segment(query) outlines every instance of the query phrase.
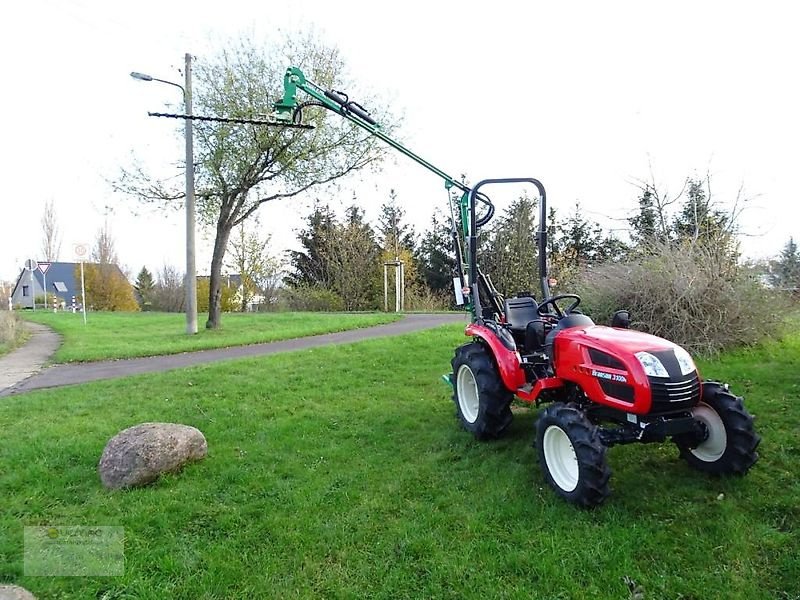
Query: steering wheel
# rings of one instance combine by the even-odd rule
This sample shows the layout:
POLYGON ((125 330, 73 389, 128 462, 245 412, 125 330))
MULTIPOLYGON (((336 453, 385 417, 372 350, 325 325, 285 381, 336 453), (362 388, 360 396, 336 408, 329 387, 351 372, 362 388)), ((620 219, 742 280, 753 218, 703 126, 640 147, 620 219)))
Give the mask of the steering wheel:
POLYGON ((574 311, 581 302, 581 298, 575 294, 562 294, 548 298, 539 303, 537 310, 538 314, 542 316, 547 316, 548 313, 543 311, 543 308, 547 306, 551 306, 558 317, 560 319, 574 311), (557 302, 566 299, 574 299, 573 303, 563 311, 561 309, 558 305, 557 302))

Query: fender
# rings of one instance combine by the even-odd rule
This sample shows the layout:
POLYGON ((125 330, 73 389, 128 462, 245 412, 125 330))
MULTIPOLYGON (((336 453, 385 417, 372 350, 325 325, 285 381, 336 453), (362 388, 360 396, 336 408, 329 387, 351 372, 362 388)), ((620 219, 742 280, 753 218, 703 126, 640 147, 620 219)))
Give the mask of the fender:
POLYGON ((526 384, 524 371, 521 366, 521 358, 518 351, 509 349, 493 330, 485 326, 472 323, 466 327, 465 335, 480 339, 489 347, 499 369, 501 378, 506 388, 513 393, 526 384))

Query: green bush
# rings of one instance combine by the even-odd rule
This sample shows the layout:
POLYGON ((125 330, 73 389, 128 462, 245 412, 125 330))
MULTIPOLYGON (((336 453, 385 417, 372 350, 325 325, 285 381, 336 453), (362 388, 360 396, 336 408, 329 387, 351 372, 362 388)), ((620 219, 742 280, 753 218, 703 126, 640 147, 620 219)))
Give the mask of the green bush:
POLYGON ((777 332, 783 321, 786 303, 780 295, 765 288, 727 256, 713 248, 701 245, 684 244, 679 246, 664 245, 647 255, 621 263, 603 264, 586 271, 578 278, 576 291, 584 299, 584 309, 597 323, 609 323, 614 310, 625 309, 631 312, 632 327, 666 338, 700 354, 715 354, 724 349, 751 344, 777 332))
POLYGON ((24 330, 22 327, 22 323, 17 314, 12 311, 0 311, 0 353, 9 350, 19 344, 24 339, 24 330))
MULTIPOLYGON (((404 302, 404 309, 408 311, 442 311, 451 309, 454 304, 454 295, 452 294, 434 292, 424 285, 410 286, 406 291, 404 302)), ((389 302, 390 310, 393 310, 394 304, 393 299, 390 295, 389 302)))
POLYGON ((295 311, 310 311, 327 312, 340 311, 344 310, 344 302, 342 298, 334 292, 330 290, 313 286, 299 286, 284 288, 281 293, 282 297, 282 304, 285 304, 288 310, 295 311))

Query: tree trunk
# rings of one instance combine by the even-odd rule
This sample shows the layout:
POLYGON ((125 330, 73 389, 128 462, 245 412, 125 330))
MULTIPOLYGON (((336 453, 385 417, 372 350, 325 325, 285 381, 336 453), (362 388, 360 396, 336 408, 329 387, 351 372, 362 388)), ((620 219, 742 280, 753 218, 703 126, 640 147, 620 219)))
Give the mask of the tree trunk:
POLYGON ((228 242, 232 227, 228 226, 224 223, 218 223, 217 232, 212 258, 209 285, 209 308, 208 319, 206 323, 206 329, 212 329, 220 328, 221 320, 221 271, 228 242))

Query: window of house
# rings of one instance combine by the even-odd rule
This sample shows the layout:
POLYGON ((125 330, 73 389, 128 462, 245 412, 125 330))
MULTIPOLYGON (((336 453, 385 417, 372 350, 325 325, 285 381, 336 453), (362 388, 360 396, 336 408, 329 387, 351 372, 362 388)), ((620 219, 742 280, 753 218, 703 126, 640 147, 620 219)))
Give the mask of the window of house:
POLYGON ((54 286, 57 292, 61 293, 65 293, 67 292, 67 288, 64 282, 63 282, 58 281, 54 283, 54 286))
POLYGON ((28 285, 23 285, 22 289, 22 293, 23 297, 28 297, 30 294, 30 290, 28 285))

